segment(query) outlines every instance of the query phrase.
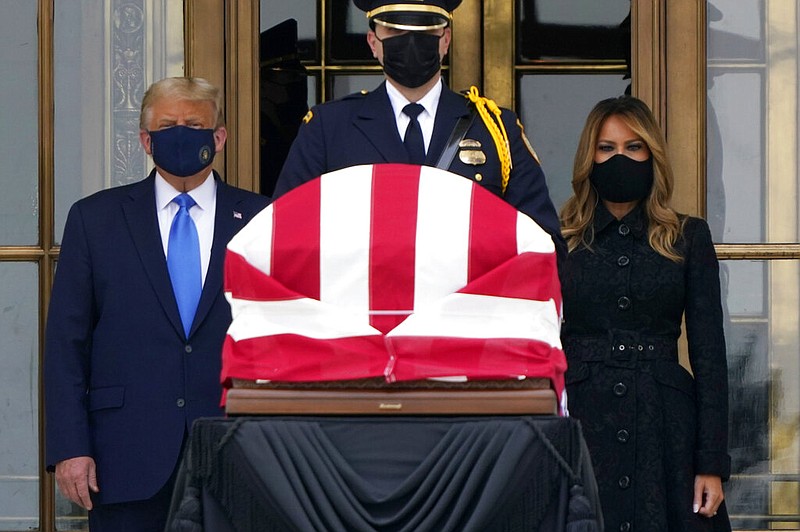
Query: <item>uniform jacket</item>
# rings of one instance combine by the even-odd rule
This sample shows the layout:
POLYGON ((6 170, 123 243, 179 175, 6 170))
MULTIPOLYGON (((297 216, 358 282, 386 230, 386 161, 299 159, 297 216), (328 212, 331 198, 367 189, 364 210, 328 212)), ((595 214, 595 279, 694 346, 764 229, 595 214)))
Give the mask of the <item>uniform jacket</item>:
POLYGON ((728 396, 726 356, 718 265, 707 223, 699 218, 687 218, 676 248, 685 259, 678 264, 656 253, 647 242, 647 217, 640 206, 618 221, 599 203, 595 215, 592 249, 578 248, 570 253, 561 272, 564 307, 563 343, 568 362, 566 378, 570 413, 581 421, 597 477, 606 530, 690 531, 731 530, 724 505, 712 520, 692 513, 694 475, 711 474, 727 479, 731 471, 727 451, 728 396), (684 315, 692 374, 679 364, 677 344, 684 315))
POLYGON ((104 504, 149 498, 163 486, 177 463, 185 434, 196 417, 219 415, 221 348, 231 314, 222 290, 224 249, 230 238, 267 204, 268 198, 225 185, 218 177, 214 234, 209 268, 189 339, 185 337, 169 277, 157 220, 153 173, 142 182, 101 191, 74 204, 68 216, 48 314, 44 364, 46 419, 46 462, 49 470, 60 460, 85 455, 95 458, 99 488, 95 501, 104 504))
MULTIPOLYGON (((395 124, 395 119, 384 82, 373 92, 359 93, 311 108, 311 120, 302 126, 293 144, 278 180, 275 192, 276 198, 293 188, 324 173, 355 165, 382 163, 409 163, 409 158, 395 124)), ((519 210, 531 217, 550 234, 556 236, 557 246, 562 249, 558 216, 551 201, 542 169, 528 148, 516 116, 512 111, 503 108, 502 117, 509 139, 513 165, 508 186, 504 199, 519 210)), ((457 153, 447 170, 476 181, 497 195, 501 195, 501 168, 493 139, 480 117, 475 117, 464 138, 477 140, 486 156, 486 162, 478 165, 463 163, 457 153)), ((435 166, 458 119, 471 114, 468 100, 445 86, 442 90, 426 161, 427 165, 435 166)))

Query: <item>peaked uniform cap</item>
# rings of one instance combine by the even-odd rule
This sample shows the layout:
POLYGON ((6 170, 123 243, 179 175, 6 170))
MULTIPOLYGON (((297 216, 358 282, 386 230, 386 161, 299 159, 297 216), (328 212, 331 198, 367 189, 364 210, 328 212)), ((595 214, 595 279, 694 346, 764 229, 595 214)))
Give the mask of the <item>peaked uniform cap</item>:
POLYGON ((423 31, 441 28, 448 26, 452 19, 452 12, 463 0, 408 0, 404 1, 390 0, 353 0, 356 7, 366 12, 366 16, 372 22, 396 29, 412 31, 423 31))

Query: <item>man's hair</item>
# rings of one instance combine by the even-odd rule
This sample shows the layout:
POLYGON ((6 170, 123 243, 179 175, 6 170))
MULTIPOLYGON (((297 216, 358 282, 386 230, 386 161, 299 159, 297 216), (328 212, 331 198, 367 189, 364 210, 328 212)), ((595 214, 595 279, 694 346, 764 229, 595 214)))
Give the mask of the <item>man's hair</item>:
POLYGON ((146 130, 151 118, 152 107, 155 102, 164 99, 171 99, 176 101, 211 102, 214 108, 216 116, 215 129, 224 126, 223 105, 221 91, 205 79, 197 77, 170 77, 157 81, 150 86, 143 97, 140 116, 140 129, 146 130))

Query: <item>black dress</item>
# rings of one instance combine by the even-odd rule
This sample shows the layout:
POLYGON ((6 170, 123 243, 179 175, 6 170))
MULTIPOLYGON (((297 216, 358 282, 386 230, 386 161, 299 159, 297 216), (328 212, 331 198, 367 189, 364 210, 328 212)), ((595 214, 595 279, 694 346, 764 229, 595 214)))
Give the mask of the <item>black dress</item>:
POLYGON ((695 474, 712 474, 728 479, 731 459, 727 453, 727 370, 717 261, 706 221, 688 217, 676 247, 685 260, 678 264, 658 254, 648 245, 646 216, 640 205, 618 222, 600 202, 596 210, 594 223, 595 239, 590 249, 580 248, 570 253, 561 272, 565 319, 562 335, 569 366, 566 377, 570 414, 581 421, 594 466, 607 531, 684 531, 731 530, 724 504, 711 520, 692 512, 695 474), (694 377, 679 364, 677 344, 685 312, 689 355, 694 377))

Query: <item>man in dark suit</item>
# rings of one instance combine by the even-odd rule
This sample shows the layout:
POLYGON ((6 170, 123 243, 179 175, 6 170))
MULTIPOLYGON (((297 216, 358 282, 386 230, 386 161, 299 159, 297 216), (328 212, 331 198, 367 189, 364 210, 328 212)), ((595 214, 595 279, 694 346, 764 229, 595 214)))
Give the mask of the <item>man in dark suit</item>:
POLYGON ((88 510, 91 531, 161 531, 165 524, 177 466, 190 425, 198 417, 220 415, 221 348, 231 316, 222 288, 223 253, 230 238, 267 204, 268 198, 226 185, 210 167, 215 153, 223 149, 226 139, 220 91, 201 78, 167 78, 152 85, 143 97, 139 137, 146 152, 154 157, 155 169, 142 182, 101 191, 74 204, 67 219, 48 315, 44 364, 46 419, 46 462, 64 496, 88 510))
POLYGON ((382 64, 386 80, 376 90, 353 95, 314 107, 306 116, 287 158, 277 183, 275 197, 324 173, 353 165, 385 162, 423 164, 443 168, 476 181, 531 217, 553 236, 560 251, 565 249, 560 233, 558 216, 549 196, 543 172, 515 114, 504 108, 498 118, 493 111, 493 104, 473 92, 469 98, 452 91, 441 80, 441 62, 448 51, 451 37, 451 13, 462 0, 428 0, 400 3, 395 0, 354 0, 357 7, 367 12, 370 24, 367 40, 374 57, 382 64), (464 127, 460 135, 452 132, 464 127), (478 113, 479 108, 485 109, 487 113, 478 113))

